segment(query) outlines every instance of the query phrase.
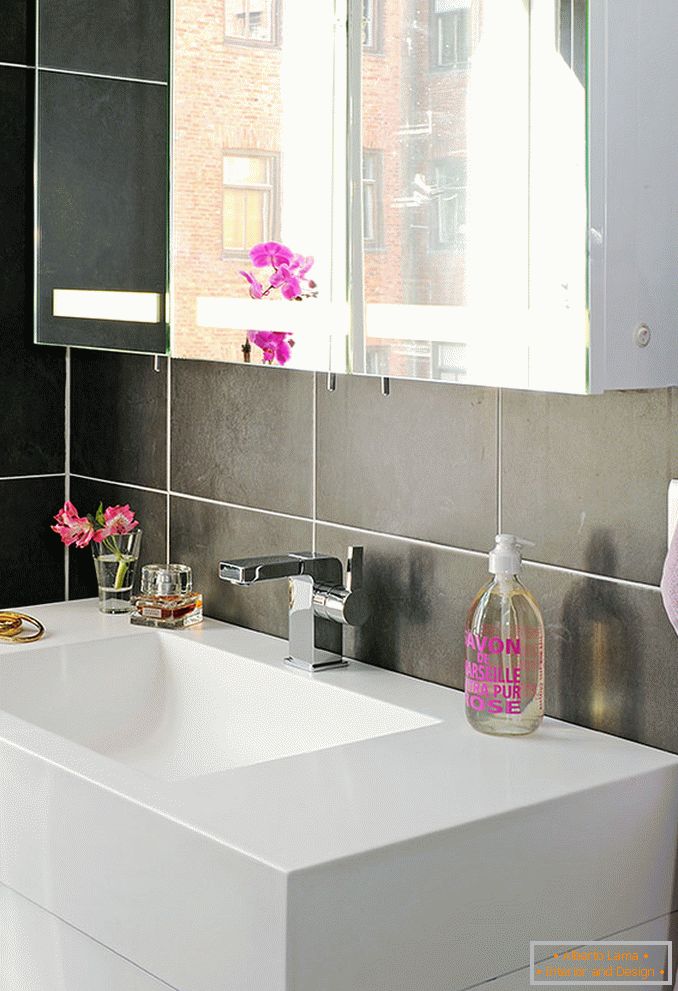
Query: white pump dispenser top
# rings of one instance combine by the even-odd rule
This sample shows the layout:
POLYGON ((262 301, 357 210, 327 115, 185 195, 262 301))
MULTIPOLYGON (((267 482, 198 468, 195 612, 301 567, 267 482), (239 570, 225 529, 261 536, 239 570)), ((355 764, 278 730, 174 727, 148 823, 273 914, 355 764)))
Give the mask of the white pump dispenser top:
POLYGON ((495 539, 495 546, 489 554, 489 571, 493 574, 511 574, 515 575, 520 572, 522 561, 522 549, 526 546, 535 546, 531 541, 517 537, 511 534, 502 533, 497 535, 495 539))

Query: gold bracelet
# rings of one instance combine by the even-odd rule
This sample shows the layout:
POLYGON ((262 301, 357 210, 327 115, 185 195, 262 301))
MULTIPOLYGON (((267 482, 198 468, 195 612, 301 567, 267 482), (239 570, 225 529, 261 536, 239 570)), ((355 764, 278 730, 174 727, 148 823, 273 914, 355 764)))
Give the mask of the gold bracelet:
POLYGON ((44 626, 36 619, 26 614, 15 612, 0 612, 0 638, 15 643, 27 643, 36 641, 42 638, 45 632, 44 626), (20 635, 24 622, 28 623, 35 627, 36 632, 28 635, 20 635))

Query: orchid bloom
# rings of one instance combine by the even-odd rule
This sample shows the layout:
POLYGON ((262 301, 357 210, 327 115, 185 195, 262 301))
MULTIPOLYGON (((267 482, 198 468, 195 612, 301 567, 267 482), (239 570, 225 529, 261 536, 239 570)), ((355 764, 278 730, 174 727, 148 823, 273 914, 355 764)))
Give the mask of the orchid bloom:
POLYGON ((245 278, 249 284, 249 294, 252 299, 262 299, 264 291, 262 284, 250 273, 241 269, 239 273, 245 278))
POLYGON ((125 535, 131 533, 133 529, 140 524, 134 519, 135 513, 130 508, 129 503, 122 506, 112 506, 107 508, 104 512, 104 527, 95 531, 93 538, 96 543, 101 543, 108 537, 116 534, 125 535))
POLYGON ((274 360, 281 366, 285 365, 291 358, 291 349, 295 344, 288 332, 262 331, 249 331, 247 336, 249 341, 263 350, 263 364, 272 364, 274 360))
POLYGON ((265 267, 269 265, 276 269, 282 265, 289 264, 293 257, 293 252, 286 246, 278 242, 273 241, 258 244, 252 247, 249 253, 252 264, 258 268, 265 267))
POLYGON ((51 529, 59 535, 64 545, 69 546, 73 544, 79 548, 84 548, 90 543, 95 534, 93 522, 87 517, 80 517, 76 508, 71 501, 66 501, 64 505, 55 515, 56 525, 52 525, 51 529))
POLYGON ((281 293, 285 299, 290 300, 294 299, 300 295, 301 291, 301 283, 295 271, 286 265, 282 265, 271 275, 270 284, 275 288, 280 288, 281 293))
POLYGON ((299 254, 294 254, 289 267, 300 280, 311 281, 306 279, 306 275, 314 264, 314 259, 312 255, 307 257, 299 254))

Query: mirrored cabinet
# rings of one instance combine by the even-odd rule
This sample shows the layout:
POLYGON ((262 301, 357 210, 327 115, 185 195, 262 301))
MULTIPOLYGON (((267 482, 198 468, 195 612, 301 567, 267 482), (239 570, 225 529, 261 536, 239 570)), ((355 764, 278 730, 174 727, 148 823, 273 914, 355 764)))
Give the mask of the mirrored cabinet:
POLYGON ((166 24, 137 25, 116 66, 113 53, 84 55, 93 32, 75 32, 68 51, 53 54, 48 15, 42 13, 38 97, 38 341, 163 353, 168 331, 172 356, 565 392, 678 385, 678 114, 678 11, 674 0, 208 0, 174 0, 170 76, 171 127, 166 116, 166 24), (166 248, 167 152, 171 222, 166 248))

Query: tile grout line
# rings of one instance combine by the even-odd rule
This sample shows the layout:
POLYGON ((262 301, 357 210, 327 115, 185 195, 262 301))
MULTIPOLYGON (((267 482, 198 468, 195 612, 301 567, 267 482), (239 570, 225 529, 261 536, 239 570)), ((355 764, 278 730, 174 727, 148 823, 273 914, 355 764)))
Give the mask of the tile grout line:
POLYGON ((71 76, 101 79, 115 81, 119 81, 157 86, 167 87, 169 83, 159 80, 146 79, 135 77, 128 77, 102 73, 98 73, 38 65, 34 67, 39 72, 47 72, 71 76))
POLYGON ((170 523, 171 501, 170 491, 171 489, 171 359, 168 355, 167 360, 167 369, 166 388, 167 392, 166 401, 166 536, 166 563, 169 564, 171 560, 171 550, 170 541, 171 527, 170 523))
POLYGON ((21 69, 36 70, 36 64, 30 65, 20 63, 8 62, 4 61, 0 61, 0 68, 16 68, 21 69))
MULTIPOLYGON (((71 348, 66 346, 65 361, 65 385, 64 408, 64 449, 65 453, 64 466, 64 493, 65 501, 70 501, 71 452, 71 348)), ((64 550, 64 599, 67 603, 70 599, 69 548, 65 545, 64 550)))
POLYGON ((315 554, 317 550, 317 480, 318 456, 318 376, 314 372, 313 379, 313 399, 312 420, 313 442, 312 459, 312 550, 315 554))
POLYGON ((502 533, 503 522, 502 501, 503 450, 503 391, 500 387, 497 391, 496 418, 496 534, 502 533))
MULTIPOLYGON (((170 488, 169 491, 130 483, 72 473, 71 477, 150 492, 195 502, 302 522, 314 523, 310 517, 229 502, 177 491, 170 488)), ((441 551, 454 553, 483 559, 487 559, 487 551, 448 545, 415 537, 389 533, 317 518, 316 525, 335 528, 413 544, 441 551)), ((659 586, 651 583, 593 573, 574 568, 524 558, 524 564, 563 574, 635 588, 647 591, 659 591, 659 586)))
POLYGON ((0 476, 0 482, 11 481, 17 481, 33 479, 52 478, 56 478, 65 477, 65 471, 59 471, 61 472, 31 474, 7 476, 0 476))

